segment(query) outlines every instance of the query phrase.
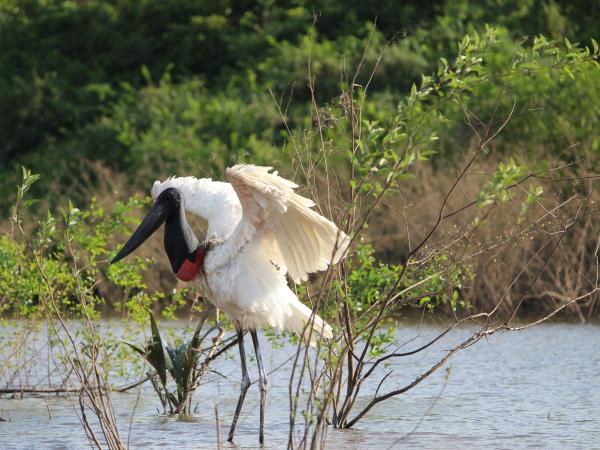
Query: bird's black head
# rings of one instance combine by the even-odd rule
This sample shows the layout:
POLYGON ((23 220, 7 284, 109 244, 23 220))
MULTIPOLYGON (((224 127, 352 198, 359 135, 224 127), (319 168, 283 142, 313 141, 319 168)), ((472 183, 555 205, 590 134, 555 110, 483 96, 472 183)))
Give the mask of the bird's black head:
POLYGON ((170 207, 176 208, 180 207, 183 202, 183 198, 181 193, 178 189, 173 187, 170 187, 165 189, 160 193, 156 199, 155 204, 160 203, 167 205, 170 205, 170 207))
POLYGON ((186 259, 195 260, 195 253, 199 246, 199 242, 188 223, 185 216, 184 199, 181 193, 178 189, 171 187, 161 192, 152 206, 149 212, 124 246, 112 260, 111 263, 115 263, 131 253, 150 237, 164 222, 165 224, 164 245, 172 267, 173 272, 177 274, 186 259))

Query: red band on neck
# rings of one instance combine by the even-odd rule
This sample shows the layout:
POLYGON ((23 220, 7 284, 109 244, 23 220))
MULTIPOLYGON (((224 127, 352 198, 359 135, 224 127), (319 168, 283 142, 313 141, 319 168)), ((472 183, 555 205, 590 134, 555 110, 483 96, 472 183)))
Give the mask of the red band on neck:
POLYGON ((193 280, 197 275, 200 270, 203 270, 203 263, 206 252, 205 248, 201 245, 196 251, 194 261, 190 261, 187 257, 176 274, 177 279, 187 282, 193 280))

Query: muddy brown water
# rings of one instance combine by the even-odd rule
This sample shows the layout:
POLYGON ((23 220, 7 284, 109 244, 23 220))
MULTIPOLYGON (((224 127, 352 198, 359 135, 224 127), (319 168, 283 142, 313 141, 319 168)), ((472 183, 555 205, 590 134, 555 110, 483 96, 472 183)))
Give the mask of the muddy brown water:
MULTIPOLYGON (((435 448, 600 448, 600 326, 552 323, 539 326, 517 333, 500 333, 461 352, 452 359, 449 380, 443 391, 445 371, 441 370, 413 390, 379 405, 351 430, 327 430, 327 449, 435 448)), ((223 448, 258 448, 258 387, 251 385, 236 433, 235 445, 226 444, 227 432, 237 399, 240 377, 236 352, 214 363, 213 368, 220 373, 208 375, 194 397, 195 414, 185 420, 158 413, 160 403, 148 383, 139 390, 112 395, 122 438, 134 449, 162 448, 192 449, 217 447, 215 408, 218 412, 223 448)), ((70 397, 64 396, 14 398, 0 397, 0 449, 71 449, 90 448, 70 397)), ((271 374, 267 407, 265 448, 285 448, 288 440, 289 420, 288 384, 291 364, 287 363, 271 374)), ((393 369, 393 373, 384 383, 382 391, 407 384, 441 357, 446 350, 466 336, 472 329, 464 328, 455 331, 437 346, 385 368, 379 375, 393 369)), ((399 327, 397 333, 400 342, 410 341, 405 349, 414 348, 437 334, 443 328, 433 325, 406 324, 399 327)), ((290 344, 275 349, 261 336, 265 362, 268 371, 281 365, 296 351, 290 344)), ((359 405, 367 403, 377 383, 365 385, 359 405)), ((120 324, 112 321, 104 324, 104 328, 118 332, 120 324)), ((251 378, 255 381, 256 371, 254 361, 250 361, 251 378)), ((251 340, 247 338, 247 353, 252 355, 251 340)), ((0 336, 12 331, 0 328, 0 336)))

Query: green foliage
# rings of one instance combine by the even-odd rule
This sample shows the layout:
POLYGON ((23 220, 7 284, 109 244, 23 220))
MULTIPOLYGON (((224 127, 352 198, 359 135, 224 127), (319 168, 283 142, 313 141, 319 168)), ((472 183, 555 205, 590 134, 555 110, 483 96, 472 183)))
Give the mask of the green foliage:
POLYGON ((108 261, 115 251, 115 235, 129 233, 130 227, 138 223, 141 209, 147 205, 148 200, 137 197, 130 198, 126 203, 116 201, 111 210, 104 210, 93 198, 87 209, 81 210, 69 202, 58 217, 50 212, 42 219, 32 224, 26 209, 34 203, 25 195, 39 177, 26 169, 22 169, 23 180, 18 189, 12 219, 13 229, 0 234, 0 290, 3 300, 0 304, 1 311, 22 319, 33 318, 44 312, 46 306, 43 302, 50 296, 54 298, 62 311, 75 317, 99 314, 99 308, 107 299, 101 295, 99 289, 106 278, 111 284, 111 305, 122 311, 123 315, 139 322, 143 321, 147 313, 159 300, 165 299, 173 314, 176 307, 182 306, 181 293, 149 292, 144 282, 145 275, 150 261, 139 258, 119 265, 107 265, 108 261), (31 233, 24 229, 34 229, 31 233))
POLYGON ((154 317, 150 313, 151 338, 143 349, 130 343, 125 343, 132 349, 146 359, 155 371, 160 381, 160 385, 153 382, 156 391, 164 407, 169 406, 171 414, 175 411, 184 411, 189 404, 194 374, 196 370, 200 354, 198 350, 199 346, 202 342, 200 335, 196 332, 190 341, 173 346, 169 346, 162 338, 154 317), (168 373, 176 385, 176 393, 171 392, 168 386, 168 373))
MULTIPOLYGON (((396 304, 409 303, 420 306, 426 306, 432 309, 436 306, 449 302, 452 308, 466 306, 458 302, 455 294, 470 277, 470 270, 468 266, 457 266, 450 263, 446 255, 432 257, 427 263, 411 267, 405 272, 401 285, 396 289, 404 294, 398 297, 396 304)), ((401 265, 385 264, 375 259, 373 247, 369 245, 360 245, 356 249, 352 263, 352 269, 344 280, 336 281, 334 287, 342 298, 349 303, 352 312, 357 315, 369 309, 370 306, 382 301, 404 269, 401 265)))
POLYGON ((523 165, 517 165, 515 161, 511 158, 508 163, 499 162, 495 172, 492 177, 483 188, 478 197, 478 205, 481 207, 497 202, 506 203, 514 198, 515 192, 509 188, 527 175, 527 167, 523 165))
POLYGON ((163 385, 166 385, 167 381, 167 371, 172 372, 173 370, 173 362, 167 349, 165 344, 162 339, 156 323, 151 313, 150 315, 151 331, 151 339, 143 350, 129 343, 125 343, 145 358, 156 371, 163 385))
POLYGON ((201 167, 205 174, 218 173, 233 162, 248 157, 254 160, 267 160, 273 152, 271 144, 271 129, 279 121, 274 111, 266 106, 270 101, 265 95, 251 94, 244 103, 239 100, 239 92, 233 90, 219 94, 211 94, 202 82, 194 79, 174 85, 166 75, 157 86, 149 86, 124 97, 112 107, 111 113, 85 129, 71 145, 88 149, 90 154, 106 154, 110 164, 134 175, 142 173, 153 175, 170 174, 184 167, 201 167))
POLYGON ((351 309, 357 313, 361 312, 376 302, 382 300, 382 296, 392 285, 400 270, 400 266, 394 265, 388 265, 377 261, 373 254, 373 247, 366 245, 362 245, 356 248, 355 257, 356 262, 355 267, 345 279, 348 287, 346 290, 341 280, 337 283, 337 289, 343 293, 344 297, 351 305, 351 309))
POLYGON ((0 304, 0 314, 12 310, 16 315, 26 317, 36 310, 37 294, 42 288, 41 281, 37 275, 32 263, 28 259, 26 255, 26 248, 24 244, 15 241, 6 235, 1 235, 0 240, 0 292, 2 292, 2 301, 0 304))
MULTIPOLYGON (((11 0, 0 3, 0 159, 4 164, 3 189, 15 184, 14 167, 23 163, 46 176, 34 194, 61 203, 48 187, 51 179, 61 183, 80 170, 80 160, 101 160, 117 171, 128 173, 132 189, 146 188, 149 175, 169 175, 179 170, 215 173, 234 161, 249 159, 259 162, 278 159, 273 147, 285 144, 284 126, 267 88, 271 88, 287 115, 288 126, 299 131, 311 122, 310 92, 305 83, 309 65, 318 101, 327 102, 338 96, 341 88, 370 86, 365 112, 372 124, 373 139, 388 139, 381 149, 365 148, 363 157, 390 162, 390 147, 401 148, 403 139, 419 138, 418 153, 406 155, 406 164, 434 149, 453 160, 468 130, 460 123, 461 108, 454 104, 438 110, 429 99, 451 93, 428 89, 430 82, 443 90, 470 89, 463 102, 484 118, 505 113, 515 98, 529 103, 518 103, 510 135, 500 143, 506 149, 551 144, 553 153, 565 150, 575 139, 591 140, 596 151, 599 145, 596 134, 600 94, 598 69, 581 61, 579 41, 593 49, 598 12, 581 2, 496 0, 397 4, 393 2, 355 3, 312 1, 231 3, 172 0, 164 2, 89 2, 11 0), (415 109, 405 123, 387 124, 403 94, 409 94, 401 108, 415 109), (414 119, 426 119, 421 136, 413 136, 414 119), (497 42, 490 47, 485 24, 493 25, 497 42), (393 131, 389 137, 376 134, 381 127, 393 131), (492 83, 475 83, 477 78, 485 78, 492 83), (548 71, 538 70, 545 59, 548 71), (503 96, 507 104, 495 104, 503 96), (523 36, 537 36, 524 42, 523 36)), ((0 198, 0 209, 6 213, 10 203, 0 198)))
MULTIPOLYGON (((339 306, 338 302, 343 302, 347 304, 353 320, 358 320, 362 323, 367 323, 372 320, 377 311, 374 307, 382 304, 392 295, 393 300, 389 303, 387 315, 381 322, 372 337, 369 349, 369 357, 378 357, 386 352, 388 347, 395 342, 395 328, 403 307, 408 305, 433 311, 446 305, 455 312, 468 306, 460 296, 460 290, 473 276, 470 266, 465 263, 459 265, 451 262, 446 255, 433 256, 418 264, 410 265, 405 272, 401 265, 385 264, 375 259, 373 247, 367 245, 358 245, 352 259, 346 263, 348 272, 344 279, 333 281, 331 298, 337 299, 336 303, 328 306, 333 309, 329 314, 334 315, 339 306), (402 276, 401 283, 397 285, 396 281, 402 276)), ((365 337, 371 332, 368 328, 363 331, 365 337)))

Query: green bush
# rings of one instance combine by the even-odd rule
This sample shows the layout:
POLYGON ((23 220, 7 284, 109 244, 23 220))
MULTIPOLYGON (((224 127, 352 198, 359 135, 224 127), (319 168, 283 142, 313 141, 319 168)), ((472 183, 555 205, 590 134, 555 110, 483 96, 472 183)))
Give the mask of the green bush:
POLYGON ((139 258, 117 265, 108 265, 108 259, 115 254, 115 235, 129 233, 132 224, 137 223, 140 210, 147 205, 148 199, 133 197, 127 203, 116 202, 111 210, 102 209, 93 198, 87 210, 81 210, 70 204, 57 216, 48 212, 44 218, 33 223, 26 210, 32 203, 25 196, 38 177, 23 168, 23 184, 19 188, 12 218, 13 230, 0 234, 0 311, 18 319, 40 318, 50 310, 64 314, 69 317, 97 317, 101 314, 103 305, 107 302, 109 308, 121 312, 122 316, 142 323, 151 309, 160 301, 161 305, 170 316, 185 303, 177 291, 167 293, 160 290, 150 291, 145 283, 147 271, 152 260, 139 258), (110 289, 101 294, 100 286, 106 279, 110 284, 110 289))
MULTIPOLYGON (((326 102, 338 95, 340 86, 350 82, 368 44, 358 82, 364 85, 387 40, 398 32, 396 41, 390 43, 371 84, 371 92, 392 92, 404 95, 421 74, 433 71, 440 57, 451 59, 465 33, 483 32, 486 23, 507 30, 505 42, 513 47, 525 37, 542 34, 561 41, 564 37, 589 45, 595 36, 599 11, 585 2, 493 0, 404 3, 385 1, 365 4, 336 1, 250 2, 244 3, 171 0, 163 2, 113 1, 74 2, 62 0, 37 1, 10 0, 0 3, 0 159, 9 175, 22 162, 41 172, 45 164, 63 166, 66 159, 90 156, 120 162, 119 169, 136 170, 128 166, 145 160, 146 151, 135 151, 135 157, 127 159, 127 130, 123 128, 125 143, 114 142, 114 123, 104 129, 98 122, 131 110, 130 102, 138 98, 137 91, 147 89, 148 82, 169 73, 176 85, 189 79, 205 82, 202 93, 193 86, 183 95, 208 96, 212 102, 228 102, 231 109, 242 108, 247 126, 222 127, 217 117, 217 125, 200 139, 215 160, 229 161, 248 149, 230 149, 256 134, 258 141, 280 144, 281 125, 269 119, 270 129, 253 121, 252 112, 274 110, 266 89, 271 85, 277 97, 285 90, 293 92, 293 123, 300 124, 307 119, 309 94, 306 85, 309 47, 319 99, 326 102), (377 19, 377 32, 368 24, 377 19)), ((560 104, 571 95, 559 98, 547 95, 561 84, 534 79, 528 90, 522 85, 518 91, 535 99, 533 109, 554 112, 545 102, 560 104)), ((172 144, 195 146, 198 142, 178 127, 167 131, 185 134, 172 144)), ((598 86, 592 76, 589 82, 573 90, 577 99, 581 90, 598 86)), ((183 165, 191 159, 185 148, 179 148, 183 165)), ((219 116, 218 108, 207 108, 202 114, 219 116)), ((589 96, 589 105, 598 105, 594 94, 589 96)), ((154 130, 160 141, 164 133, 154 130)), ((202 119, 209 125, 210 117, 202 119)))

